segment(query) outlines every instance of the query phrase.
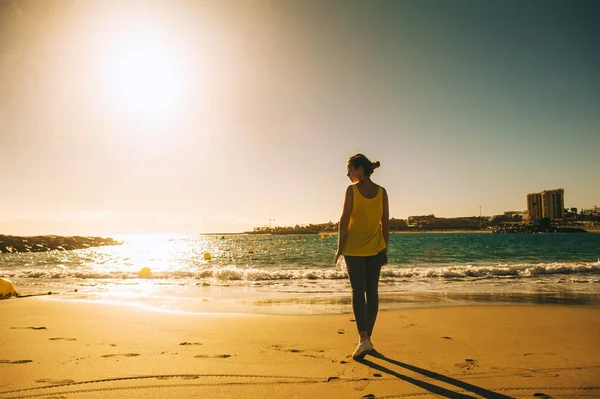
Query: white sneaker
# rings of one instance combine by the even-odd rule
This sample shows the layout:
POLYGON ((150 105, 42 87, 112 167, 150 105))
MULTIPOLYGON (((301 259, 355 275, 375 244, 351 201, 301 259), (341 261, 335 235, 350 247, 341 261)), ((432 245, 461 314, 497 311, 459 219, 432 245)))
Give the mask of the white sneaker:
POLYGON ((365 339, 359 343, 352 355, 353 359, 362 359, 369 351, 373 349, 373 347, 369 339, 365 339))

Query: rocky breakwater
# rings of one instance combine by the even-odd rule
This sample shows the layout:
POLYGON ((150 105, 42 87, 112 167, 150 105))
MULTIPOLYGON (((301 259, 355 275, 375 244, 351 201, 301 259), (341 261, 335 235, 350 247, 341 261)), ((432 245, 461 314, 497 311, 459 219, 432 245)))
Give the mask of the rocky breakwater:
POLYGON ((42 252, 56 250, 63 251, 80 249, 110 245, 119 245, 123 243, 111 238, 80 236, 57 236, 53 235, 25 237, 16 236, 0 235, 0 253, 27 252, 42 252))

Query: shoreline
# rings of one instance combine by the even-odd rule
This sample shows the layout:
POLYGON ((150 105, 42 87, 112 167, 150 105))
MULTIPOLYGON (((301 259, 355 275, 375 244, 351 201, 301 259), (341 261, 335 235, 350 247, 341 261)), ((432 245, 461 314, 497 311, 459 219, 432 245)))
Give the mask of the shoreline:
MULTIPOLYGON (((228 290, 219 293, 198 291, 195 295, 187 291, 188 297, 144 296, 140 296, 140 291, 130 297, 85 291, 73 292, 58 292, 24 295, 3 301, 20 301, 30 297, 35 297, 43 300, 70 303, 83 303, 116 306, 126 308, 142 308, 158 312, 177 313, 193 315, 210 314, 275 315, 290 317, 312 315, 326 315, 337 316, 352 313, 352 308, 350 288, 345 292, 319 295, 277 294, 270 295, 263 292, 228 290)), ((381 312, 445 307, 498 306, 529 306, 534 305, 600 308, 600 293, 586 292, 540 292, 522 291, 508 292, 430 291, 408 292, 389 292, 381 291, 379 297, 379 308, 381 312)))
POLYGON ((106 304, 28 298, 0 302, 0 343, 3 349, 0 358, 0 398, 32 396, 81 398, 159 397, 253 398, 258 397, 301 398, 308 397, 355 398, 393 396, 457 397, 462 395, 504 398, 510 397, 559 396, 600 395, 600 366, 595 355, 600 334, 600 308, 552 305, 443 307, 386 311, 380 313, 373 337, 377 353, 369 354, 360 363, 350 358, 358 337, 352 315, 310 315, 296 316, 232 314, 188 314, 153 311, 137 307, 122 307, 106 304))

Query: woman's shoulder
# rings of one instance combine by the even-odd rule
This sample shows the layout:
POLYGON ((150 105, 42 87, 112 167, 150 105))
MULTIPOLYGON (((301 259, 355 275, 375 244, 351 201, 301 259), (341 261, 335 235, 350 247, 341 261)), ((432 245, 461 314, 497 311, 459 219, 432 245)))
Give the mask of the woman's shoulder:
POLYGON ((386 189, 382 186, 377 184, 379 192, 378 195, 379 193, 381 194, 385 197, 387 197, 387 193, 386 189))
POLYGON ((386 190, 383 186, 379 186, 380 188, 380 190, 382 194, 384 201, 387 201, 388 195, 386 190))

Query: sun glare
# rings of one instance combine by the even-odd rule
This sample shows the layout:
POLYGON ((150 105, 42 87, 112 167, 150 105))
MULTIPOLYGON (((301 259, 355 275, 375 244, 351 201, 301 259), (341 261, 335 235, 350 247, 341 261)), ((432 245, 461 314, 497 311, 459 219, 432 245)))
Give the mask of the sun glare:
POLYGON ((168 32, 162 27, 149 21, 136 21, 121 29, 116 29, 106 38, 102 59, 102 89, 110 106, 124 117, 131 118, 138 122, 149 122, 153 123, 173 117, 183 103, 185 74, 182 67, 182 56, 176 52, 175 37, 169 37, 168 32))

